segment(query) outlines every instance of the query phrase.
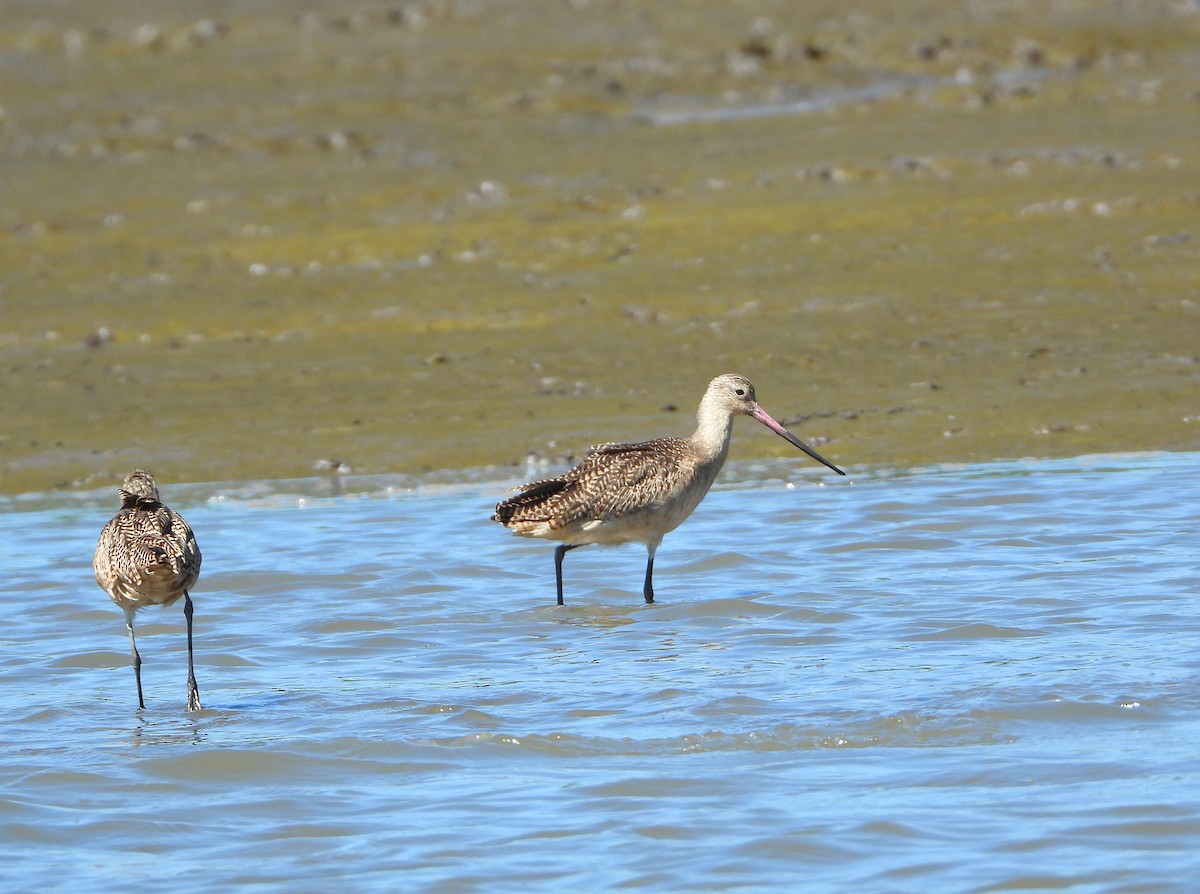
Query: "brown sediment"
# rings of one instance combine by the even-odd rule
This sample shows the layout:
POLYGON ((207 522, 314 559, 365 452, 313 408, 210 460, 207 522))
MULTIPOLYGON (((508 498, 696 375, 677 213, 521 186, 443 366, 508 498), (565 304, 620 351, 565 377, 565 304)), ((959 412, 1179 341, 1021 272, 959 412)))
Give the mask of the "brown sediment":
MULTIPOLYGON (((688 433, 693 423, 660 407, 686 405, 713 374, 737 370, 755 380, 765 406, 841 466, 1200 447, 1200 319, 1196 54, 1200 17, 1185 3, 1060 3, 1032 22, 1024 5, 928 2, 846 13, 842 4, 754 4, 562 3, 254 4, 227 20, 197 20, 125 1, 10 9, 0 46, 14 77, 0 110, 1 493, 110 483, 138 464, 174 481, 301 476, 330 456, 363 473, 519 463, 528 451, 567 452, 594 442, 688 433)), ((734 456, 781 454, 787 446, 749 435, 735 442, 734 456)))

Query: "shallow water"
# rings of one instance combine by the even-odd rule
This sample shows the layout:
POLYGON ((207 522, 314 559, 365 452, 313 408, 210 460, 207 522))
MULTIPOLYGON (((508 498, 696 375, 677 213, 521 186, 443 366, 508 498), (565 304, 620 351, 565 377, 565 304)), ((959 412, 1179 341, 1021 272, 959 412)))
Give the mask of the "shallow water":
POLYGON ((146 610, 137 618, 148 709, 138 713, 121 617, 91 580, 89 554, 116 501, 108 490, 0 502, 4 579, 0 884, 7 890, 313 891, 478 890, 994 890, 1189 891, 1200 868, 1200 627, 1196 615, 1200 454, 1152 454, 855 473, 844 482, 800 462, 733 463, 697 515, 665 541, 656 566, 658 605, 641 603, 642 548, 577 550, 566 559, 566 607, 554 606, 551 547, 511 537, 487 520, 493 500, 516 481, 368 478, 164 487, 164 495, 195 526, 205 557, 197 598, 197 671, 206 710, 186 713, 182 612, 146 610))

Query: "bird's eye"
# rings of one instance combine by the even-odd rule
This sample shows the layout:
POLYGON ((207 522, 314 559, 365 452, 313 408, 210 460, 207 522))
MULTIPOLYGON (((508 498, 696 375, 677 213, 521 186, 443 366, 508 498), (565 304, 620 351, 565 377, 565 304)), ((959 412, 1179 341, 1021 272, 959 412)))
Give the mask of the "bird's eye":
POLYGON ((745 393, 745 389, 741 388, 736 388, 735 390, 735 394, 739 396, 744 396, 746 392, 745 393))

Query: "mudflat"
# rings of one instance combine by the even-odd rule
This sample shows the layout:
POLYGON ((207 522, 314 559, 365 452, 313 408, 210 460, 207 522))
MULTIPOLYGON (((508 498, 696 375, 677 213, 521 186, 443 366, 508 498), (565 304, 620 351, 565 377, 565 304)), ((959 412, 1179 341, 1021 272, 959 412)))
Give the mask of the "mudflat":
MULTIPOLYGON (((0 41, 0 369, 0 493, 110 485, 136 464, 168 482, 307 476, 317 467, 376 473, 507 465, 566 456, 596 442, 688 433, 707 381, 724 371, 749 375, 769 412, 843 468, 1200 447, 1200 129, 1200 6, 1184 2, 955 3, 575 2, 256 3, 227 5, 212 19, 198 5, 99 0, 85 4, 9 4, 0 41)), ((789 445, 740 425, 734 455, 784 455, 789 445)))

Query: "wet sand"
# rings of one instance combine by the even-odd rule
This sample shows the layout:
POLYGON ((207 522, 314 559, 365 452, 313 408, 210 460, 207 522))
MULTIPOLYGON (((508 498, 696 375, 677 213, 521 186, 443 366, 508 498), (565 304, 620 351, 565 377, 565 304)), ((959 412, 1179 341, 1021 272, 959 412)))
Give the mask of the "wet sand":
MULTIPOLYGON (((167 482, 308 476, 319 463, 370 473, 512 465, 522 479, 528 453, 553 461, 597 441, 691 432, 694 407, 711 376, 733 370, 752 377, 768 410, 842 467, 1200 447, 1197 134, 1200 9, 1189 3, 1058 3, 1037 19, 1020 3, 786 4, 587 2, 231 5, 215 20, 188 4, 155 11, 125 1, 7 8, 0 57, 5 87, 0 115, 1 493, 108 485, 139 463, 167 482)), ((788 445, 743 426, 734 440, 735 456, 785 455, 788 445)))

